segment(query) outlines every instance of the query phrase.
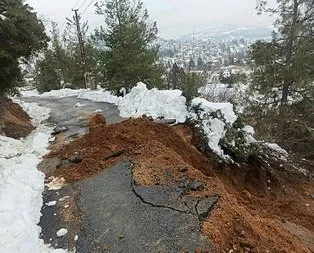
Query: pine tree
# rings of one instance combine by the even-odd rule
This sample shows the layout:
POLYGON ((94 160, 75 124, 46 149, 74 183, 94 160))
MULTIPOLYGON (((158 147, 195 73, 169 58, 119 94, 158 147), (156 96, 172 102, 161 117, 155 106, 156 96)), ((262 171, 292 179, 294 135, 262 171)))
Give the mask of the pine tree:
POLYGON ((271 42, 259 41, 253 45, 251 54, 255 67, 253 83, 260 92, 264 93, 268 98, 271 97, 275 98, 273 102, 283 107, 287 105, 289 96, 298 96, 305 97, 310 94, 311 90, 313 91, 314 71, 314 36, 313 32, 314 22, 314 1, 310 0, 278 0, 278 5, 276 9, 267 9, 267 1, 258 0, 258 8, 260 12, 264 11, 276 14, 278 17, 275 23, 276 29, 273 33, 273 37, 271 42))
POLYGON ((264 95, 262 100, 254 104, 252 108, 254 121, 257 133, 264 138, 267 137, 271 141, 275 141, 287 150, 292 151, 310 159, 314 159, 313 152, 309 152, 314 144, 314 101, 313 97, 314 93, 314 35, 313 31, 314 23, 314 0, 277 0, 277 5, 275 9, 267 8, 267 1, 258 0, 258 7, 259 12, 267 12, 276 15, 277 19, 274 25, 276 29, 273 33, 271 42, 263 41, 258 41, 252 46, 251 57, 253 61, 254 69, 252 83, 255 90, 264 95))
POLYGON ((0 5, 0 84, 0 92, 4 91, 8 88, 12 87, 18 83, 21 79, 21 72, 19 66, 19 60, 23 60, 25 63, 30 58, 32 54, 45 46, 48 39, 45 33, 45 29, 42 23, 29 5, 22 3, 25 1, 19 0, 1 0, 0 5))
POLYGON ((156 22, 150 23, 148 12, 144 9, 142 1, 138 0, 106 0, 96 3, 97 10, 97 14, 104 16, 106 25, 95 31, 95 39, 99 45, 103 45, 100 56, 100 61, 104 66, 104 74, 109 86, 115 89, 121 86, 126 86, 128 90, 133 87, 139 81, 145 82, 149 85, 159 85, 161 82, 161 70, 157 64, 158 50, 158 46, 153 45, 157 37, 157 27, 156 22))

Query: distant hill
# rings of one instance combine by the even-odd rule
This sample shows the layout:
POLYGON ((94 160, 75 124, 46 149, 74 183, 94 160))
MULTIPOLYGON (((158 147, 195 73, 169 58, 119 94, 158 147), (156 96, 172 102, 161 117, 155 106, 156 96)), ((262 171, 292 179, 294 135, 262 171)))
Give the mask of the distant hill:
MULTIPOLYGON (((228 25, 222 27, 216 28, 212 28, 201 31, 194 34, 196 40, 197 39, 207 40, 209 39, 222 40, 226 40, 243 38, 247 40, 251 40, 254 41, 259 39, 263 39, 267 40, 271 38, 272 28, 258 27, 249 26, 245 27, 241 27, 233 25, 228 25)), ((182 41, 186 40, 190 40, 193 39, 193 33, 192 33, 181 36, 177 39, 182 41)))

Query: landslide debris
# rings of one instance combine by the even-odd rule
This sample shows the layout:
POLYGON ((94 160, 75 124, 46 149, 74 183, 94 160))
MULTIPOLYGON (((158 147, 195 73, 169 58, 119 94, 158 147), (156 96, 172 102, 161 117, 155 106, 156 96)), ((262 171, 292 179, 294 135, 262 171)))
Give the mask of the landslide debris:
POLYGON ((310 194, 314 192, 314 185, 299 173, 286 170, 280 167, 276 168, 276 178, 254 161, 242 166, 235 166, 217 169, 213 165, 210 158, 202 155, 194 146, 193 134, 188 125, 180 125, 173 127, 153 122, 147 118, 132 119, 113 125, 106 125, 106 120, 97 115, 90 120, 89 131, 86 135, 50 153, 47 158, 56 158, 61 161, 56 168, 49 170, 46 176, 63 177, 70 183, 81 180, 96 174, 123 160, 130 160, 133 164, 133 180, 140 185, 163 185, 184 184, 188 182, 198 182, 197 190, 187 186, 187 194, 198 198, 218 196, 219 200, 210 214, 202 219, 202 232, 216 245, 220 252, 314 252, 314 246, 309 238, 313 238, 314 224, 314 204, 310 194))
POLYGON ((23 111, 23 109, 17 104, 13 102, 9 99, 5 97, 0 95, 0 133, 8 137, 19 139, 25 137, 31 133, 34 129, 33 125, 31 124, 31 120, 27 113, 23 111))

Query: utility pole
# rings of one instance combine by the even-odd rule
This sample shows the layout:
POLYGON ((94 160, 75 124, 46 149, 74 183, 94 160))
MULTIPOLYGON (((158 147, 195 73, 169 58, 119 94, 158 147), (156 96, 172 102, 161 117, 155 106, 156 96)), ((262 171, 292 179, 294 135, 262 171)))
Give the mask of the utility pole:
POLYGON ((84 76, 85 88, 87 88, 87 82, 86 77, 87 71, 86 60, 86 56, 85 51, 84 42, 80 25, 80 18, 78 14, 78 9, 71 10, 75 12, 75 23, 77 31, 78 38, 81 55, 83 67, 84 72, 84 76))

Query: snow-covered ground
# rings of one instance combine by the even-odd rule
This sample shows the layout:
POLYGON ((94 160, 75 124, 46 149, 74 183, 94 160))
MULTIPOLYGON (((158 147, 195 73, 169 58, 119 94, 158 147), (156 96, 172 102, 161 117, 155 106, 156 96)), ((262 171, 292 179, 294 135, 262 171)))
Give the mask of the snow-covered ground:
POLYGON ((49 117, 49 109, 41 107, 34 103, 20 103, 23 108, 33 119, 33 124, 38 128, 26 138, 21 140, 16 140, 8 137, 0 136, 0 253, 35 253, 39 252, 60 253, 65 251, 61 249, 53 249, 43 243, 39 238, 41 230, 38 224, 41 216, 42 198, 42 193, 44 189, 44 174, 37 170, 37 166, 41 160, 42 156, 47 153, 48 142, 52 128, 40 123, 49 117))

